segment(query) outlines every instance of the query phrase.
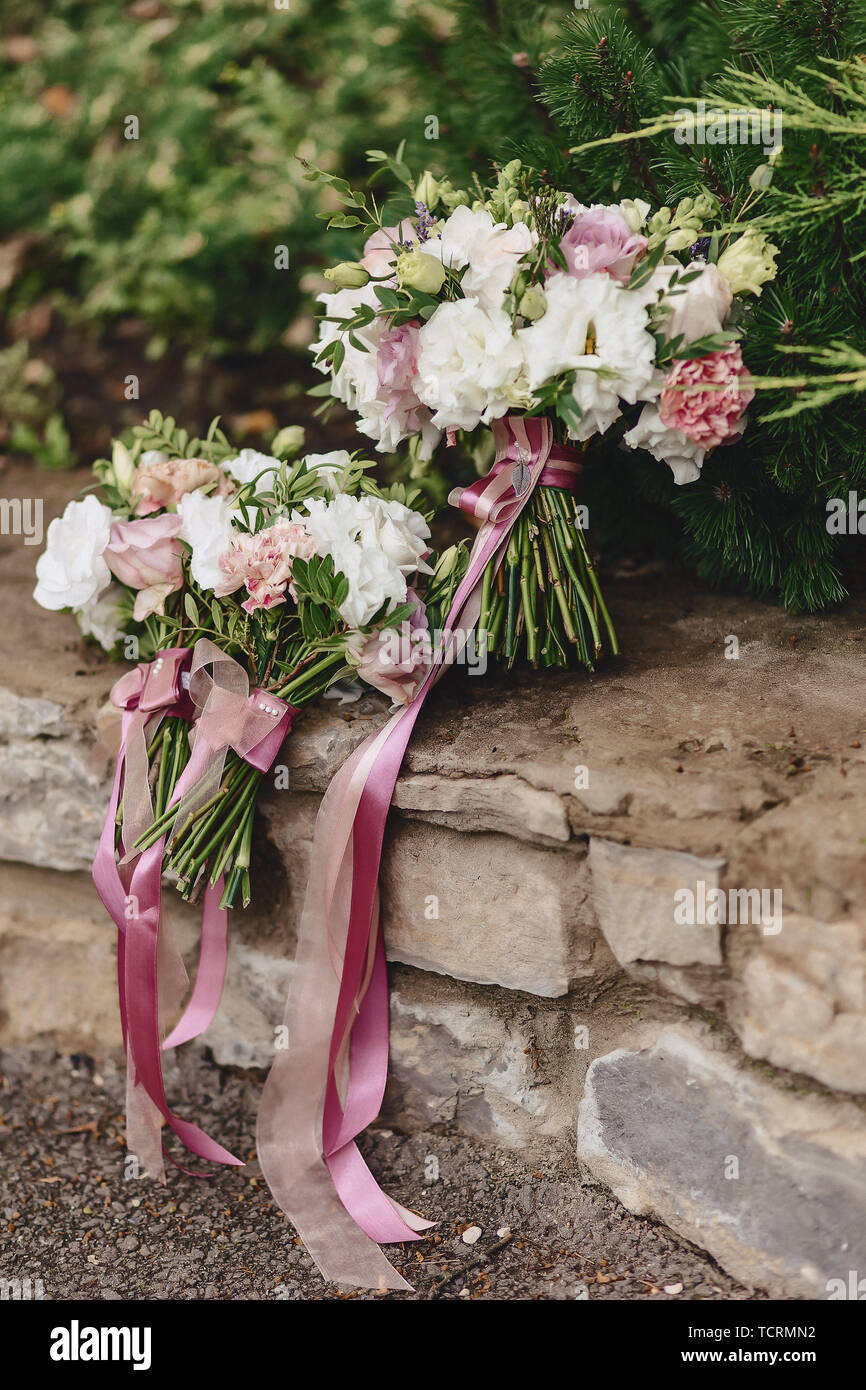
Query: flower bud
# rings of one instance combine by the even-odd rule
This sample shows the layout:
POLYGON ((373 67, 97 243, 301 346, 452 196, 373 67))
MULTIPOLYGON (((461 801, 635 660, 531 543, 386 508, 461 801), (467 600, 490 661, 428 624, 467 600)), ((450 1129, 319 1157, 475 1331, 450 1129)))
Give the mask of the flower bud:
POLYGON ((112 460, 112 469, 116 486, 123 497, 130 497, 132 484, 136 472, 136 466, 126 446, 118 440, 113 443, 112 460))
POLYGON ((688 226, 681 229, 677 229, 668 236, 665 241, 665 247, 668 252, 674 252, 683 250, 690 246, 694 239, 694 228, 688 226))
POLYGON ((439 198, 440 190, 438 182, 429 170, 425 170, 415 184, 414 194, 415 200, 421 202, 429 209, 434 208, 439 198))
POLYGON ((543 317, 547 309, 547 301, 543 290, 536 284, 529 287, 522 296, 518 305, 518 313, 530 321, 534 321, 543 317))
POLYGON ((367 284, 370 278, 369 274, 360 263, 352 262, 342 262, 325 270, 324 274, 325 278, 332 282, 338 289, 359 288, 367 284))
POLYGON ((397 280, 401 287, 414 289, 427 294, 435 295, 440 291, 446 277, 445 267, 432 255, 416 249, 405 252, 398 257, 396 265, 397 280))

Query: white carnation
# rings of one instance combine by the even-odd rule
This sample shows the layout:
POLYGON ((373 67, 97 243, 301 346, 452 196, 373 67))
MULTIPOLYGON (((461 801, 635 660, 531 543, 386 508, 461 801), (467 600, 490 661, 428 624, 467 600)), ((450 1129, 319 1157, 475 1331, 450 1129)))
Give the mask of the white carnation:
POLYGON ((523 223, 516 223, 510 228, 504 223, 495 223, 490 213, 483 209, 472 211, 466 206, 458 206, 441 227, 439 233, 420 245, 418 250, 437 258, 447 267, 456 270, 466 269, 461 281, 464 295, 475 297, 484 308, 498 309, 517 272, 520 260, 537 243, 538 235, 523 223))
POLYGON ((124 634, 119 624, 124 591, 119 585, 113 584, 101 594, 78 609, 76 617, 83 636, 93 636, 105 651, 110 652, 124 634))
POLYGON ((281 465, 280 460, 249 448, 244 448, 237 457, 222 461, 222 470, 230 474, 241 486, 256 480, 256 488, 260 491, 271 490, 281 465))
POLYGON ((648 329, 648 314, 642 301, 606 274, 590 274, 579 280, 564 274, 553 275, 545 286, 547 310, 543 317, 517 333, 528 367, 530 389, 535 389, 562 373, 576 371, 573 395, 583 414, 578 430, 569 432, 571 437, 582 441, 607 430, 621 412, 620 399, 633 403, 659 393, 654 381, 655 341, 648 329))
POLYGON ((204 590, 212 590, 226 578, 219 564, 219 557, 229 550, 233 533, 232 522, 237 513, 233 512, 230 501, 218 496, 205 494, 199 490, 188 493, 181 498, 177 510, 182 520, 179 537, 191 547, 190 572, 195 583, 204 590))
POLYGON ((657 404, 646 404, 634 427, 624 435, 624 442, 628 447, 645 449, 655 458, 668 464, 678 485, 690 483, 699 478, 706 451, 682 432, 662 423, 657 404))
POLYGON ((54 610, 65 608, 80 609, 96 598, 111 583, 111 573, 102 555, 109 543, 112 518, 111 509, 90 494, 82 501, 69 501, 61 518, 55 518, 49 525, 44 553, 39 557, 36 567, 37 583, 33 597, 44 608, 54 610))
POLYGON ((444 430, 474 429, 482 419, 486 423, 505 414, 512 405, 526 403, 525 365, 521 347, 512 331, 510 318, 501 310, 486 310, 472 297, 441 304, 421 330, 419 336, 418 370, 415 389, 420 400, 433 410, 432 424, 444 430))
POLYGON ((431 573, 423 558, 427 552, 430 532, 424 517, 400 503, 371 496, 356 497, 342 492, 329 501, 313 497, 305 503, 306 512, 293 512, 292 520, 303 524, 313 539, 318 555, 331 555, 336 569, 349 579, 349 593, 340 610, 345 621, 353 627, 365 626, 386 601, 390 611, 406 597, 406 577, 418 572, 431 573))

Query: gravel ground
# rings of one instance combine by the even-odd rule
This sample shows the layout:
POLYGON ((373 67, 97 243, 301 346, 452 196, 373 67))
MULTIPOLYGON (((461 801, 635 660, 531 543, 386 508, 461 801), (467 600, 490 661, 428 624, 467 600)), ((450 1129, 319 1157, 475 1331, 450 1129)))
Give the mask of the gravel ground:
POLYGON ((181 1110, 251 1163, 203 1181, 169 1167, 167 1186, 125 1176, 122 1109, 123 1079, 115 1064, 45 1053, 0 1053, 0 1214, 0 1278, 41 1279, 45 1299, 294 1300, 366 1299, 597 1300, 733 1300, 763 1297, 734 1283, 710 1261, 649 1220, 634 1217, 602 1190, 582 1183, 562 1157, 538 1168, 448 1132, 402 1135, 381 1129, 365 1138, 364 1152, 388 1192, 440 1224, 413 1247, 392 1247, 388 1255, 417 1289, 414 1294, 369 1294, 326 1286, 264 1186, 253 1152, 255 1110, 260 1083, 249 1075, 220 1069, 195 1052, 169 1074, 169 1093, 184 1098, 181 1110), (482 1231, 473 1245, 462 1238, 474 1226, 482 1231))

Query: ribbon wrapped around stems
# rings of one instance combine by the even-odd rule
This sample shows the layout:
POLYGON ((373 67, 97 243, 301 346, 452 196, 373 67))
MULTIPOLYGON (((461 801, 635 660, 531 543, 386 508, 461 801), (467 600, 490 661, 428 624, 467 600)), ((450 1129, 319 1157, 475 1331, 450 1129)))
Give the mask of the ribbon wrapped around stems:
POLYGON ((168 714, 195 720, 191 755, 169 802, 193 815, 200 804, 200 783, 218 786, 228 746, 261 771, 269 769, 297 712, 283 700, 250 687, 244 669, 208 641, 200 641, 193 652, 180 648, 161 653, 151 665, 142 665, 115 684, 111 698, 124 712, 112 794, 93 868, 95 886, 118 929, 118 975, 121 1018, 127 1061, 127 1144, 152 1176, 164 1181, 161 1124, 167 1122, 191 1152, 210 1161, 238 1165, 240 1161, 194 1125, 175 1116, 167 1103, 162 1076, 161 1051, 202 1034, 215 1015, 224 983, 227 943, 227 912, 219 906, 222 884, 207 885, 204 896, 200 955, 194 990, 181 1020, 161 1045, 159 1024, 186 983, 186 973, 179 985, 177 951, 167 947, 161 908, 161 874, 165 836, 137 855, 133 843, 152 821, 144 727, 168 714), (115 824, 121 794, 124 804, 120 862, 115 851, 115 824), (190 695, 184 690, 187 671, 190 695))
POLYGON ((539 482, 572 487, 579 467, 572 451, 555 447, 549 420, 510 416, 496 425, 497 457, 490 474, 470 486, 453 491, 448 500, 481 524, 445 624, 443 645, 414 699, 355 751, 330 784, 319 811, 295 965, 285 1012, 289 1048, 278 1054, 266 1082, 258 1115, 257 1142, 262 1171, 278 1204, 288 1214, 325 1280, 374 1289, 412 1289, 379 1249, 379 1244, 415 1240, 430 1224, 385 1196, 367 1167, 354 1140, 378 1115, 386 1082, 388 1050, 388 996, 384 949, 379 924, 378 881, 386 819, 405 751, 426 697, 478 621, 483 576, 488 563, 501 564, 512 528, 539 482))

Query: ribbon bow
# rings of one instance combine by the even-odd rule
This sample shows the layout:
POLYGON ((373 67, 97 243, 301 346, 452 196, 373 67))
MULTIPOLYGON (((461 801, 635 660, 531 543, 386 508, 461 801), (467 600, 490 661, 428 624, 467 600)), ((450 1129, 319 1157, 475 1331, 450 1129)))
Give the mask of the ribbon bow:
POLYGON ((136 856, 133 843, 152 821, 145 732, 150 720, 173 714, 195 720, 192 754, 170 800, 189 815, 202 803, 200 779, 220 780, 228 746, 261 771, 269 769, 297 712, 285 702, 257 690, 251 693, 244 669, 208 641, 200 641, 193 652, 180 648, 160 653, 154 662, 128 673, 113 687, 111 700, 125 711, 111 800, 93 867, 95 887, 118 928, 118 976, 122 1027, 127 1060, 127 1144, 152 1175, 164 1182, 161 1128, 165 1120, 192 1152, 213 1162, 241 1165, 239 1161, 196 1126, 171 1113, 164 1090, 160 1052, 201 1034, 213 1019, 222 993, 227 956, 227 912, 219 906, 222 882, 205 889, 199 962, 193 992, 182 1018, 164 1043, 160 1044, 160 1021, 188 982, 176 949, 168 941, 161 910, 161 873, 165 836, 136 856), (115 853, 115 823, 122 788, 124 808, 120 864, 115 853))

